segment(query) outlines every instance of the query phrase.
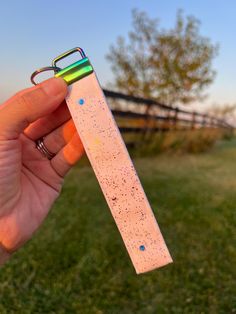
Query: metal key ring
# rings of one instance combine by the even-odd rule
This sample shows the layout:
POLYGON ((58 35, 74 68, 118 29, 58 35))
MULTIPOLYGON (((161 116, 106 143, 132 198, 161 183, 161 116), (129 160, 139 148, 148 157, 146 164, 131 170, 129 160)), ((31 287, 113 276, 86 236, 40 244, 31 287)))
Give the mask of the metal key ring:
POLYGON ((54 59, 52 62, 52 66, 55 66, 56 68, 56 63, 62 59, 63 59, 72 54, 75 52, 79 52, 82 59, 87 57, 86 56, 86 55, 82 48, 78 47, 71 49, 63 53, 55 58, 54 59))
POLYGON ((34 79, 38 74, 46 71, 50 71, 53 70, 54 72, 55 73, 56 73, 62 69, 56 66, 47 66, 49 67, 44 67, 39 69, 32 73, 34 74, 31 75, 31 79, 30 77, 32 83, 35 85, 37 85, 37 84, 34 80, 34 79))

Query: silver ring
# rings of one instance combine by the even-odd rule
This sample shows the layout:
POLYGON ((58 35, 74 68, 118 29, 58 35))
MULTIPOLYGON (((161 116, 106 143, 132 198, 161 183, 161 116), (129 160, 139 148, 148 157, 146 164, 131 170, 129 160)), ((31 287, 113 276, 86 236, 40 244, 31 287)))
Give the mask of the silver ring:
POLYGON ((54 72, 55 73, 56 73, 61 70, 61 68, 54 66, 47 66, 49 67, 44 67, 39 69, 32 73, 31 78, 30 78, 32 83, 35 85, 37 85, 37 84, 34 79, 38 74, 46 71, 50 71, 53 70, 54 72))
POLYGON ((56 154, 50 152, 46 147, 43 141, 44 139, 45 138, 41 138, 37 140, 36 143, 36 147, 42 154, 43 155, 49 160, 50 160, 54 157, 55 157, 56 154))

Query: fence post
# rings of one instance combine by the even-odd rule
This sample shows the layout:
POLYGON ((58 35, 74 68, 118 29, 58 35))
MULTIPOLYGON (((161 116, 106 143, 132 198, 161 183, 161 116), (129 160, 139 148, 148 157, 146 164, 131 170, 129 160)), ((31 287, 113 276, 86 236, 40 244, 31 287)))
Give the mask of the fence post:
POLYGON ((203 120, 202 118, 202 123, 201 123, 203 128, 205 128, 206 124, 206 119, 207 115, 205 114, 202 116, 203 120))
POLYGON ((151 104, 147 104, 146 106, 145 115, 146 113, 146 118, 145 125, 143 129, 143 139, 146 138, 147 132, 148 134, 149 121, 149 117, 151 106, 151 104))
POLYGON ((195 122, 196 118, 196 114, 193 110, 192 116, 191 129, 195 129, 195 122))
POLYGON ((163 124, 163 128, 168 129, 166 130, 170 130, 171 129, 170 116, 170 110, 168 110, 167 113, 167 117, 166 122, 164 119, 165 122, 163 124))
POLYGON ((176 107, 173 109, 175 110, 174 121, 174 130, 178 129, 177 128, 178 116, 179 109, 180 108, 176 107))

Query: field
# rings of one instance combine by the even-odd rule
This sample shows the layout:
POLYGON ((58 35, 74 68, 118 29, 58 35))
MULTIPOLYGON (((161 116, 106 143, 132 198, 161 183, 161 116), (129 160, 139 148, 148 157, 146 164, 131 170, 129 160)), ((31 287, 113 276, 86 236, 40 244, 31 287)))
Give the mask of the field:
POLYGON ((195 155, 187 154, 161 154, 155 157, 135 158, 134 163, 174 260, 173 264, 146 274, 137 276, 132 266, 93 172, 86 162, 81 162, 67 177, 61 197, 57 201, 45 223, 32 240, 13 257, 0 271, 0 313, 75 313, 90 314, 115 313, 119 314, 140 313, 146 314, 151 313, 208 313, 236 313, 236 158, 236 140, 219 142, 210 152, 195 155))

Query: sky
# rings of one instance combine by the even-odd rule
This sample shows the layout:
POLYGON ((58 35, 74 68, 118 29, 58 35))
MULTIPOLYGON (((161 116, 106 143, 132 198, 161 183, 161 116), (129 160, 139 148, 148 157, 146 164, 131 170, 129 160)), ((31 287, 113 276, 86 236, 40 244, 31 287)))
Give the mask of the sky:
MULTIPOLYGON (((212 64, 217 73, 214 84, 207 90, 209 96, 202 104, 196 104, 198 108, 205 108, 213 103, 223 104, 236 102, 235 90, 236 56, 236 40, 235 36, 236 24, 236 1, 204 0, 167 0, 163 1, 155 0, 126 0, 114 1, 102 0, 98 1, 86 0, 82 1, 70 0, 63 1, 47 0, 34 1, 30 0, 13 0, 5 1, 1 0, 0 5, 0 45, 1 49, 0 60, 1 77, 0 82, 0 103, 21 89, 31 86, 30 75, 35 69, 45 66, 51 65, 51 60, 63 52, 78 46, 83 48, 90 59, 97 73, 99 80, 104 87, 113 80, 113 76, 110 65, 105 56, 109 50, 110 45, 116 42, 117 36, 121 35, 125 37, 131 29, 132 19, 131 12, 133 8, 146 11, 150 17, 159 19, 161 27, 169 29, 174 26, 177 10, 182 8, 185 15, 193 15, 201 21, 200 34, 211 39, 212 43, 219 44, 219 54, 212 64)), ((48 76, 54 74, 50 72, 48 76)))

